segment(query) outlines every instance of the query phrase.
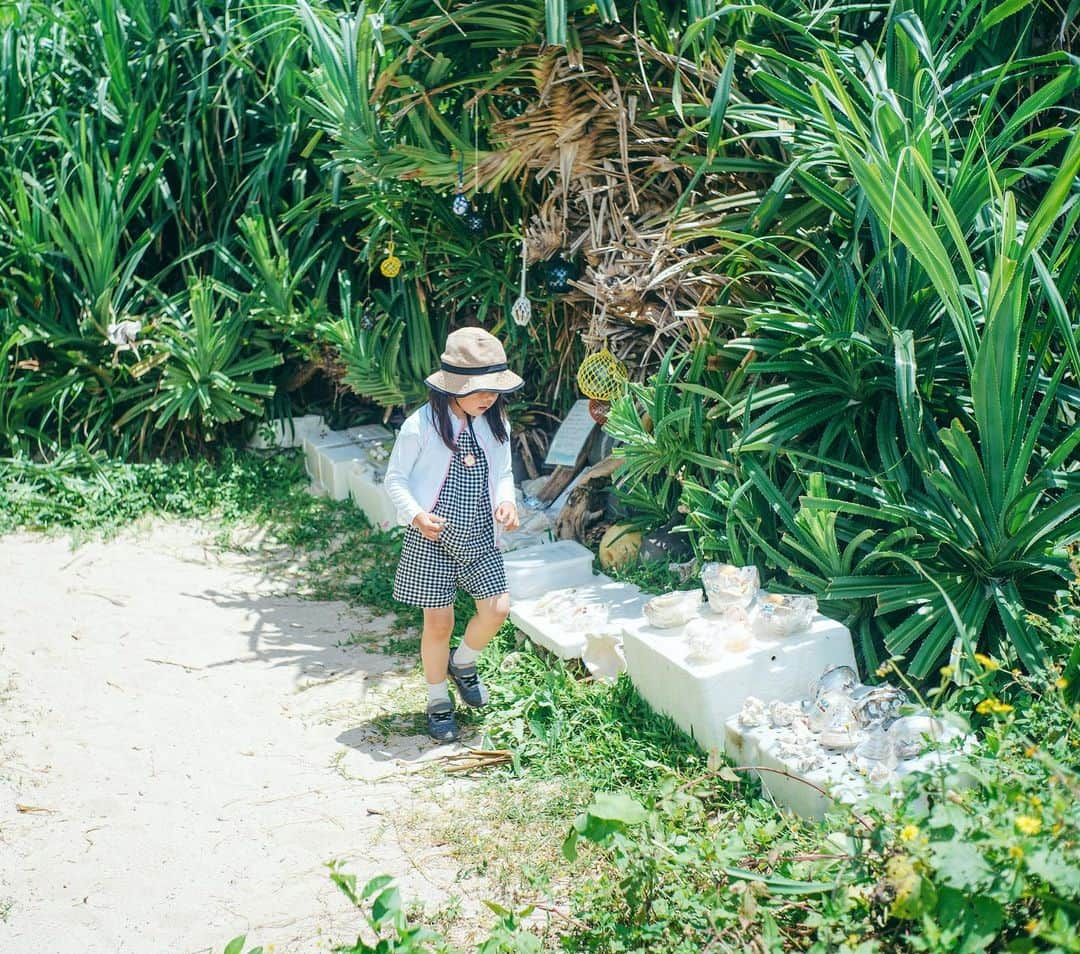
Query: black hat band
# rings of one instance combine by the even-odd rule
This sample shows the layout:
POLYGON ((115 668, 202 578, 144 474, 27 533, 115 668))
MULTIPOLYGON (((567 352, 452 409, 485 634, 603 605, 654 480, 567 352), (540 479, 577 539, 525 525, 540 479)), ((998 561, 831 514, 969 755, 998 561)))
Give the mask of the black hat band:
POLYGON ((475 367, 461 367, 442 362, 441 367, 442 371, 456 375, 473 376, 504 371, 508 370, 508 363, 503 363, 494 365, 475 367))

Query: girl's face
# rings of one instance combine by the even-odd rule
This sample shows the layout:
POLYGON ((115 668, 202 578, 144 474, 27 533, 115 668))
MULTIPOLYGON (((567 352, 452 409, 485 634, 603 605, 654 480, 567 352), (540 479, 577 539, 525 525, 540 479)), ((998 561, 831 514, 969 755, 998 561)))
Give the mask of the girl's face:
POLYGON ((488 410, 495 402, 499 396, 497 392, 485 391, 479 391, 468 395, 454 398, 458 406, 465 414, 474 417, 478 417, 488 410))

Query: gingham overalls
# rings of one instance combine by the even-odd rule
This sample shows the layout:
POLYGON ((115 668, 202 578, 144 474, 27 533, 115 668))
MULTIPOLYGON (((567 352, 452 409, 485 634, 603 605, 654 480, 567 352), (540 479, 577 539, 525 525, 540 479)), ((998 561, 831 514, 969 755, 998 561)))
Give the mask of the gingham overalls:
POLYGON ((438 541, 426 540, 415 526, 407 527, 394 585, 394 596, 398 601, 421 607, 433 608, 453 605, 458 587, 478 600, 506 593, 507 585, 502 556, 495 546, 492 507, 490 498, 487 459, 473 431, 471 420, 458 436, 447 477, 432 512, 448 520, 438 541))

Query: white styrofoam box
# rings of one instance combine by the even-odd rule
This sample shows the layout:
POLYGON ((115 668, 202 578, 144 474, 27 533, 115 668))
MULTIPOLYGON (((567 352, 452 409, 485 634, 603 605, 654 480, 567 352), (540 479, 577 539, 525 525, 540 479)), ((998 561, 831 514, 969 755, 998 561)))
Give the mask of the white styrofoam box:
POLYGON ((322 447, 317 454, 318 465, 317 478, 326 489, 330 497, 335 500, 346 500, 349 495, 349 473, 359 464, 364 462, 364 449, 358 445, 350 443, 337 447, 322 447))
MULTIPOLYGON (((807 693, 809 684, 829 665, 847 665, 857 669, 850 634, 842 624, 817 614, 808 631, 783 638, 764 640, 755 638, 745 651, 725 653, 713 662, 688 661, 688 647, 683 627, 664 630, 653 628, 643 620, 624 628, 624 647, 629 675, 641 695, 653 708, 670 716, 684 731, 693 736, 702 749, 722 751, 725 744, 725 722, 740 710, 748 695, 768 699, 801 697, 807 693)), ((703 609, 701 616, 721 625, 721 618, 703 609)))
MULTIPOLYGON (((305 456, 305 467, 309 476, 315 480, 319 480, 319 455, 322 450, 349 445, 355 446, 345 433, 341 432, 323 429, 308 435, 303 442, 303 448, 305 456)), ((356 457, 362 456, 359 452, 356 457)))
MULTIPOLYGON (((735 714, 725 725, 727 755, 741 765, 753 767, 765 790, 777 804, 809 819, 821 819, 835 801, 858 805, 874 791, 883 791, 883 786, 872 786, 869 781, 851 772, 846 754, 829 752, 821 766, 808 771, 801 771, 794 761, 778 751, 783 730, 766 725, 749 727, 742 725, 735 714)), ((949 771, 953 753, 947 747, 926 752, 914 758, 900 761, 895 770, 893 788, 898 791, 900 780, 914 772, 949 771)), ((955 773, 950 783, 964 788, 974 781, 968 776, 955 773)), ((948 742, 963 734, 954 727, 948 726, 942 740, 948 742)), ((963 744, 969 748, 974 742, 969 736, 963 744)))
POLYGON ((552 592, 559 590, 572 591, 576 602, 582 606, 606 606, 609 622, 616 633, 628 623, 641 617, 643 605, 648 598, 636 585, 616 582, 603 575, 596 575, 586 582, 564 587, 553 587, 549 590, 526 599, 514 599, 511 603, 510 620, 535 642, 563 659, 580 657, 585 645, 585 632, 574 625, 572 616, 562 615, 552 618, 536 605, 552 592))
POLYGON ((397 524, 397 512, 384 485, 380 482, 376 482, 374 472, 370 466, 361 463, 355 464, 349 472, 349 492, 355 504, 362 510, 372 526, 384 530, 397 524))
POLYGON ((348 428, 343 431, 337 432, 346 435, 352 442, 364 444, 393 442, 394 433, 383 425, 375 424, 368 424, 348 428))
POLYGON ((593 553, 581 544, 571 540, 561 540, 553 543, 525 548, 505 554, 504 561, 511 600, 526 599, 542 595, 548 591, 589 582, 595 577, 592 571, 593 553))
POLYGON ((254 437, 249 442, 248 446, 253 449, 287 448, 300 447, 309 436, 316 436, 325 425, 322 416, 317 414, 312 414, 288 419, 276 419, 260 424, 254 437))

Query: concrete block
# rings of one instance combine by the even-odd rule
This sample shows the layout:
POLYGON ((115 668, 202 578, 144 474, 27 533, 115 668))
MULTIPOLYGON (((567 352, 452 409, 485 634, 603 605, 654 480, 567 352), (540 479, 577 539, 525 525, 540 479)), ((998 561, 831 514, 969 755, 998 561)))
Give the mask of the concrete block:
POLYGON ((538 597, 550 591, 590 582, 593 578, 592 565, 594 556, 590 550, 575 541, 563 540, 553 543, 516 550, 503 556, 511 601, 538 597))
POLYGON ((397 524, 396 511, 382 482, 376 481, 374 471, 363 463, 353 466, 348 475, 349 492, 354 502, 363 512, 372 525, 381 529, 387 529, 397 524))
MULTIPOLYGON (((604 607, 609 625, 616 634, 627 624, 640 618, 643 606, 649 597, 632 584, 618 583, 603 575, 596 575, 587 581, 568 587, 556 587, 528 599, 512 599, 510 617, 511 621, 535 642, 563 659, 580 657, 585 646, 585 632, 580 623, 575 623, 573 612, 562 610, 555 616, 546 612, 541 604, 555 593, 572 595, 574 605, 584 608, 604 607)), ((556 544, 543 548, 550 551, 556 544)))
POLYGON ((290 448, 300 447, 309 436, 317 436, 320 431, 324 429, 324 421, 321 415, 311 414, 288 419, 277 419, 261 423, 248 445, 252 449, 290 448))
MULTIPOLYGON (((765 699, 794 698, 806 695, 809 684, 829 665, 856 666, 850 632, 840 623, 818 615, 808 631, 780 639, 753 639, 746 650, 722 654, 716 661, 696 662, 687 658, 689 650, 683 627, 662 630, 651 627, 643 619, 624 628, 624 648, 629 676, 644 699, 655 709, 668 715, 704 749, 722 751, 725 746, 725 722, 739 711, 748 695, 765 699)), ((705 609, 701 616, 719 621, 705 609)))
POLYGON ((349 496, 349 473, 358 465, 366 465, 363 448, 356 444, 345 444, 340 447, 325 447, 319 451, 319 481, 333 500, 347 500, 349 496))

